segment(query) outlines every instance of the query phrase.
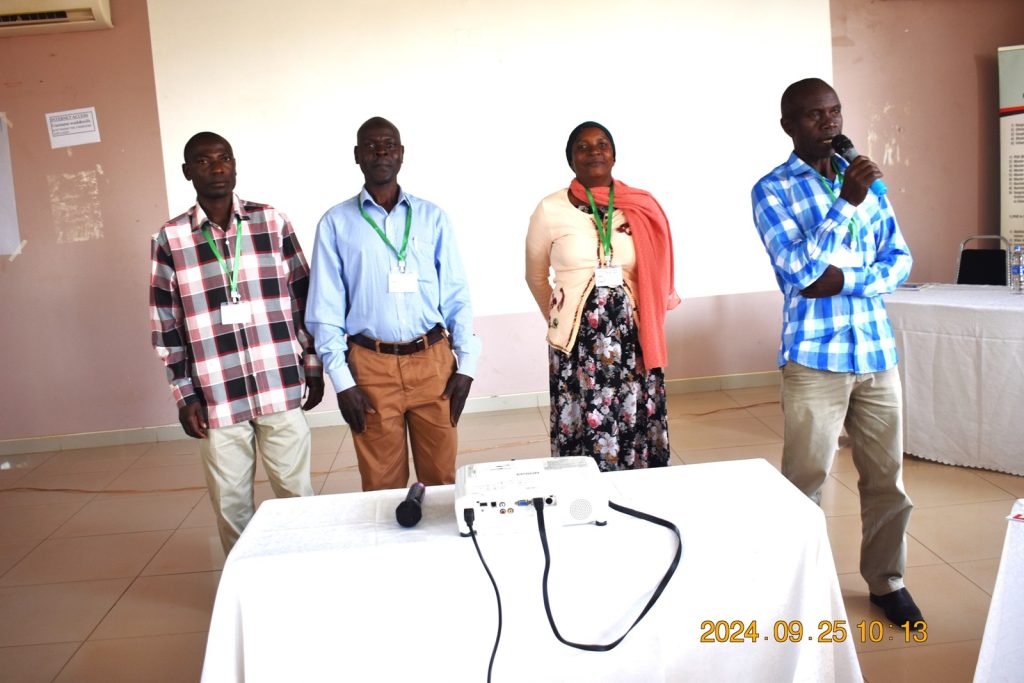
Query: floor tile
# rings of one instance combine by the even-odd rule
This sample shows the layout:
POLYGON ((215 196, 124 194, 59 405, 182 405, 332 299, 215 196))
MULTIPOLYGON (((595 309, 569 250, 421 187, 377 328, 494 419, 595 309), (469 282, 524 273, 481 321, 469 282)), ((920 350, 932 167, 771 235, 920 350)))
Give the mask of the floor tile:
POLYGON ((16 564, 41 542, 37 540, 10 541, 0 540, 0 578, 12 567, 16 564))
POLYGON ((459 445, 470 442, 484 440, 506 439, 527 436, 547 436, 549 427, 548 422, 543 421, 537 410, 533 408, 505 411, 501 420, 496 423, 488 413, 480 413, 464 414, 460 419, 458 427, 459 445))
POLYGON ((826 516, 860 514, 860 498, 856 490, 851 491, 848 487, 832 476, 827 476, 822 488, 821 507, 826 516))
POLYGON ((311 456, 311 474, 315 476, 319 474, 322 475, 327 475, 331 472, 337 457, 336 451, 318 453, 314 452, 311 456))
POLYGON ((673 449, 678 452, 681 459, 688 464, 693 464, 731 460, 739 460, 759 458, 765 459, 781 471, 782 442, 740 446, 685 450, 677 447, 676 443, 670 438, 670 443, 673 449))
POLYGON ((951 563, 951 566, 965 576, 980 588, 991 596, 993 592, 997 577, 1000 563, 1000 558, 992 558, 992 559, 968 561, 955 563, 951 563))
POLYGON ((685 423, 675 420, 669 420, 670 443, 680 451, 760 444, 768 444, 778 442, 780 437, 757 418, 752 417, 700 422, 689 422, 685 423))
POLYGON ((471 463, 493 462, 532 458, 550 457, 550 437, 546 434, 542 436, 527 437, 516 439, 500 439, 489 441, 466 442, 460 441, 456 461, 456 467, 471 463))
POLYGON ((324 485, 321 490, 321 495, 358 492, 362 490, 362 484, 361 477, 357 469, 353 467, 337 471, 328 476, 324 485))
POLYGON ((859 658, 865 680, 874 683, 952 683, 959 682, 970 683, 973 679, 974 671, 981 645, 981 640, 969 640, 954 643, 934 644, 924 643, 897 649, 860 653, 859 658))
POLYGON ((348 435, 349 429, 347 426, 333 426, 316 428, 311 430, 312 451, 314 454, 321 453, 328 453, 332 454, 336 453, 348 435))
POLYGON ((185 519, 199 500, 205 497, 205 493, 193 492, 174 494, 127 494, 95 499, 86 504, 54 533, 54 537, 88 536, 92 535, 176 529, 185 519))
POLYGON ((107 447, 67 450, 58 453, 36 468, 36 472, 41 475, 59 473, 73 473, 98 471, 119 472, 126 469, 137 460, 150 448, 152 444, 136 444, 107 447))
POLYGON ((48 452, 0 456, 0 474, 14 472, 26 473, 33 470, 53 457, 58 452, 48 452))
POLYGON ((187 633, 181 634, 101 640, 90 640, 83 644, 53 683, 109 683, 115 681, 143 681, 147 683, 179 683, 187 681, 198 681, 201 675, 206 643, 206 633, 187 633))
POLYGON ((994 500, 1004 500, 1011 504, 1015 496, 979 476, 975 470, 914 459, 907 459, 904 464, 904 480, 907 492, 917 508, 994 500))
POLYGON ((670 420, 686 417, 691 418, 708 418, 715 419, 723 417, 727 419, 750 416, 742 407, 741 403, 720 391, 711 391, 676 394, 670 394, 667 398, 668 415, 670 420))
POLYGON ((142 572, 143 576, 201 572, 223 569, 225 558, 217 527, 212 526, 176 530, 150 561, 142 572))
POLYGON ((1014 475, 983 470, 972 470, 975 474, 981 478, 1011 494, 1015 498, 1024 498, 1024 476, 1014 475))
POLYGON ((723 393, 731 398, 755 416, 781 414, 781 388, 777 385, 772 386, 756 387, 723 390, 723 393))
POLYGON ((909 534, 948 562, 960 562, 996 558, 1000 557, 1006 532, 1006 517, 1013 504, 1009 501, 996 501, 992 502, 914 509, 909 534))
POLYGON ((137 578, 123 596, 90 636, 91 640, 186 633, 198 633, 207 631, 220 575, 220 571, 155 576, 144 576, 137 578))
POLYGON ((206 482, 202 466, 197 458, 193 464, 150 468, 132 468, 119 475, 108 484, 106 492, 99 494, 99 498, 107 498, 120 492, 137 492, 176 493, 206 490, 206 482))
POLYGON ((53 504, 34 506, 18 506, 3 509, 0 513, 0 541, 12 541, 41 540, 49 536, 84 506, 87 500, 83 499, 79 502, 53 504))
POLYGON ((785 434, 784 416, 781 413, 777 415, 770 415, 770 414, 758 416, 758 419, 768 427, 774 433, 781 439, 785 434))
POLYGON ((203 494, 186 517, 182 522, 179 528, 191 528, 209 526, 215 526, 217 522, 215 517, 210 499, 208 494, 203 494))
POLYGON ((0 647, 0 672, 2 672, 2 680, 12 683, 50 683, 80 646, 79 642, 7 647, 0 647))
POLYGON ((79 538, 49 539, 41 543, 0 579, 0 586, 30 585, 121 578, 131 578, 137 576, 170 536, 169 531, 125 534, 114 534, 79 538))
POLYGON ((107 580, 10 587, 0 587, 0 604, 3 617, 0 621, 0 647, 11 646, 84 641, 117 601, 132 580, 123 578, 107 580))

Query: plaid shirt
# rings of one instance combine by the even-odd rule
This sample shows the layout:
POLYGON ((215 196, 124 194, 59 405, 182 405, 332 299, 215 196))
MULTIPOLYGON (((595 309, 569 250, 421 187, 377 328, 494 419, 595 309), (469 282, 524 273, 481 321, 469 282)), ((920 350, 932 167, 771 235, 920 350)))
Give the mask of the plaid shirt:
POLYGON ((153 346, 165 364, 172 391, 179 407, 198 401, 205 403, 209 427, 217 428, 300 407, 304 374, 320 376, 323 369, 302 323, 310 273, 292 226, 284 215, 269 206, 246 201, 233 196, 232 223, 227 232, 209 221, 199 204, 165 224, 152 240, 152 267, 150 293, 150 315, 153 346), (229 299, 229 279, 206 240, 202 228, 205 224, 230 269, 233 263, 238 221, 241 220, 243 235, 237 285, 242 299, 252 305, 252 320, 244 325, 222 325, 220 306, 229 299))
POLYGON ((777 362, 781 368, 789 360, 814 369, 838 372, 868 373, 893 368, 898 361, 893 333, 881 295, 891 292, 909 276, 912 259, 887 198, 871 194, 856 208, 840 197, 842 174, 849 163, 835 156, 838 172, 829 194, 820 175, 795 154, 756 183, 752 191, 753 218, 770 258, 784 299, 782 340, 777 362), (842 269, 845 284, 839 294, 831 297, 805 298, 798 293, 820 277, 830 262, 842 269))

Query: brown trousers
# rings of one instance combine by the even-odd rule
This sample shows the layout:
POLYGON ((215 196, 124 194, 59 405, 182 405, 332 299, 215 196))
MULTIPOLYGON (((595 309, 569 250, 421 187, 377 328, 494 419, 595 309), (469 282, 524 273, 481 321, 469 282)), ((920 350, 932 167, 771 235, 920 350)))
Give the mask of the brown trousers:
POLYGON ((409 480, 409 455, 407 441, 411 442, 414 465, 418 480, 427 485, 454 484, 457 443, 457 429, 451 425, 449 401, 442 396, 448 380, 457 366, 448 339, 442 339, 424 351, 402 356, 380 353, 353 344, 349 346, 348 362, 357 383, 377 412, 366 414, 366 427, 362 434, 353 434, 363 491, 406 487, 409 480))

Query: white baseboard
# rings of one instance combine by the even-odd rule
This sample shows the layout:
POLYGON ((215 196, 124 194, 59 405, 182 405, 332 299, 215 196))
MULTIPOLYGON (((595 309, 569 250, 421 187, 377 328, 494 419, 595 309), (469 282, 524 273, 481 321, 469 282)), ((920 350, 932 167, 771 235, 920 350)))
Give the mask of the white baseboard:
MULTIPOLYGON (((8 440, 0 441, 0 456, 5 456, 68 450, 181 440, 189 438, 177 424, 163 426, 8 440)), ((770 386, 777 386, 780 382, 780 373, 775 371, 733 375, 693 378, 666 381, 666 390, 669 395, 679 394, 770 386)), ((545 391, 509 395, 469 398, 465 409, 466 413, 490 412, 542 407, 550 404, 549 392, 545 391)), ((305 414, 311 428, 342 426, 344 422, 338 410, 327 410, 305 414)))

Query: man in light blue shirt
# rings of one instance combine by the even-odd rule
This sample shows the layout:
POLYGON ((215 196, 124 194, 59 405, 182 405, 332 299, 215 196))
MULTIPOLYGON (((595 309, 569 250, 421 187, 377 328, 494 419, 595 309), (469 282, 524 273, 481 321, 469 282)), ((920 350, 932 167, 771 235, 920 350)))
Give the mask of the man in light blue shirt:
POLYGON ((927 627, 903 580, 906 554, 905 532, 913 505, 904 490, 902 479, 902 396, 894 335, 881 296, 894 290, 909 275, 912 259, 887 198, 868 191, 881 172, 866 156, 848 162, 833 153, 832 138, 842 133, 841 105, 835 91, 820 79, 806 79, 790 85, 782 96, 782 128, 792 138, 794 149, 788 160, 758 181, 752 192, 754 219, 784 296, 782 338, 778 359, 782 372, 782 400, 785 424, 782 473, 817 504, 834 458, 841 430, 845 427, 858 473, 862 523, 861 573, 869 588, 870 598, 895 625, 921 631, 927 627))
POLYGON ((434 204, 403 192, 397 181, 405 152, 396 126, 376 116, 358 128, 354 157, 364 176, 364 188, 356 196, 330 209, 318 223, 305 321, 337 394, 339 409, 352 430, 364 491, 404 487, 409 479, 407 439, 411 442, 417 478, 426 485, 454 483, 457 442, 456 426, 466 401, 480 352, 479 340, 474 334, 468 284, 455 243, 454 232, 446 213, 434 204))

